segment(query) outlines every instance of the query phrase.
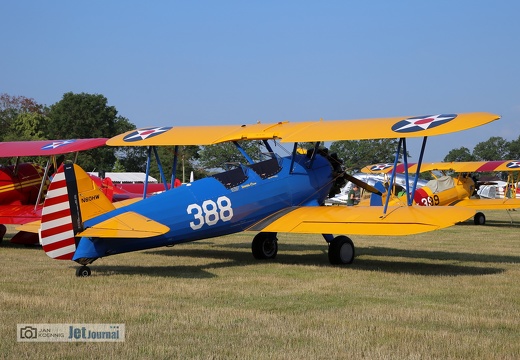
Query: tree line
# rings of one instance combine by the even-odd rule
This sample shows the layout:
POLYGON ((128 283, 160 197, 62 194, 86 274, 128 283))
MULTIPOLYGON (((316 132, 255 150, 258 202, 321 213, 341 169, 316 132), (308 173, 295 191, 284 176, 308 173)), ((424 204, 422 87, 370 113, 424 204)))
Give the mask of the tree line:
MULTIPOLYGON (((109 105, 106 97, 99 94, 77 93, 68 92, 64 94, 61 100, 49 106, 40 104, 33 99, 22 96, 14 96, 4 93, 0 95, 0 125, 3 130, 0 134, 0 141, 41 140, 49 140, 104 137, 109 138, 136 128, 130 120, 120 115, 115 107, 109 105)), ((376 140, 342 141, 333 142, 330 146, 329 153, 336 153, 348 172, 354 172, 369 164, 384 162, 393 162, 398 139, 381 139, 376 140)), ((196 178, 208 176, 208 169, 223 168, 225 163, 243 161, 230 143, 210 146, 179 146, 178 153, 180 161, 176 176, 182 180, 193 171, 196 178)), ((78 162, 86 171, 118 171, 143 172, 146 168, 146 149, 139 147, 114 148, 103 147, 78 154, 78 162)), ((472 151, 464 147, 450 150, 442 161, 464 161, 520 159, 520 134, 517 140, 507 141, 500 137, 492 137, 488 140, 477 144, 472 151)), ((173 146, 159 148, 159 157, 167 175, 171 172, 175 150, 173 146)), ((258 159, 263 151, 261 142, 255 141, 240 144, 253 154, 253 158, 258 159)), ((151 172, 152 176, 160 178, 156 167, 152 165, 151 172)), ((0 158, 2 165, 11 159, 0 158)), ((310 147, 310 144, 302 144, 302 147, 310 147)))

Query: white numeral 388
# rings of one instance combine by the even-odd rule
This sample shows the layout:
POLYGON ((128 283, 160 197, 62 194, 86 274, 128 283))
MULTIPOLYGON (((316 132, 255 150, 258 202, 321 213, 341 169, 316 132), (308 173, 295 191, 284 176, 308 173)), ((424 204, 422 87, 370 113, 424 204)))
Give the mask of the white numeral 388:
POLYGON ((193 214, 195 221, 190 222, 190 227, 194 230, 198 230, 205 224, 212 226, 218 223, 219 220, 226 222, 231 220, 233 216, 233 211, 230 199, 225 196, 218 197, 216 204, 213 200, 207 200, 203 202, 201 206, 197 204, 190 204, 187 208, 187 214, 193 214))

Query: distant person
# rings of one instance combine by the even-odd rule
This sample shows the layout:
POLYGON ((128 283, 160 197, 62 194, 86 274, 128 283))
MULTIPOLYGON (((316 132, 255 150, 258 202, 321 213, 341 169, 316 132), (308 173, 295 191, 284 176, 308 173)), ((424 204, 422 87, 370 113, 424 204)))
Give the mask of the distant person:
POLYGON ((353 206, 359 203, 359 190, 357 185, 353 185, 353 186, 349 192, 348 194, 347 205, 348 206, 353 206))

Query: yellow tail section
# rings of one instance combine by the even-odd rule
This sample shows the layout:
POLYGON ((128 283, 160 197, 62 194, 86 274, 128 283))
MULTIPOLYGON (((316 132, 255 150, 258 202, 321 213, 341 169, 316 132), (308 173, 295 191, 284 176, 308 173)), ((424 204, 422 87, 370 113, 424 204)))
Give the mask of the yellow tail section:
POLYGON ((79 206, 80 208, 82 221, 85 221, 115 209, 115 207, 88 175, 82 168, 75 164, 74 165, 74 171, 76 179, 79 206))

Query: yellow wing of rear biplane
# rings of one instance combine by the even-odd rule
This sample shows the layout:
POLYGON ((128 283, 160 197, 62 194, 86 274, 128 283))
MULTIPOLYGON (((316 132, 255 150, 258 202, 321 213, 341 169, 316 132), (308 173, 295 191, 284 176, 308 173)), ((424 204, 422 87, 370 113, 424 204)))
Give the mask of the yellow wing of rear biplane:
MULTIPOLYGON (((482 161, 460 162, 439 162, 425 163, 421 164, 420 172, 424 172, 437 170, 446 171, 450 170, 458 173, 481 172, 508 171, 520 171, 520 160, 500 160, 498 161, 482 161)), ((393 164, 385 163, 378 164, 368 165, 361 169, 361 172, 374 174, 381 173, 391 173, 393 169, 393 164)), ((415 173, 417 170, 417 163, 409 163, 407 168, 409 173, 415 173)), ((399 163, 396 167, 396 173, 402 173, 405 169, 404 164, 399 163)))
POLYGON ((277 139, 281 142, 305 142, 397 138, 417 137, 439 135, 469 129, 497 120, 501 116, 489 113, 481 112, 479 113, 451 114, 444 114, 415 117, 400 117, 354 120, 325 120, 290 123, 286 122, 246 125, 204 126, 167 127, 153 127, 138 129, 121 134, 108 140, 106 145, 115 146, 160 146, 183 145, 210 145, 230 141, 272 139, 277 139))
POLYGON ((460 162, 450 162, 426 163, 421 166, 421 170, 427 171, 436 170, 451 170, 458 173, 479 172, 509 171, 520 171, 520 160, 499 160, 497 161, 482 161, 460 162))
POLYGON ((468 198, 456 201, 449 206, 464 207, 469 208, 477 210, 498 210, 515 209, 520 208, 520 199, 516 198, 487 199, 466 199, 468 198))
POLYGON ((389 208, 387 214, 382 216, 382 207, 359 206, 353 207, 327 206, 323 207, 298 207, 285 209, 252 226, 248 231, 276 232, 309 233, 321 234, 326 233, 338 233, 382 235, 410 235, 439 229, 451 226, 458 222, 464 221, 473 216, 475 211, 464 207, 458 208, 410 207, 406 206, 389 208))

